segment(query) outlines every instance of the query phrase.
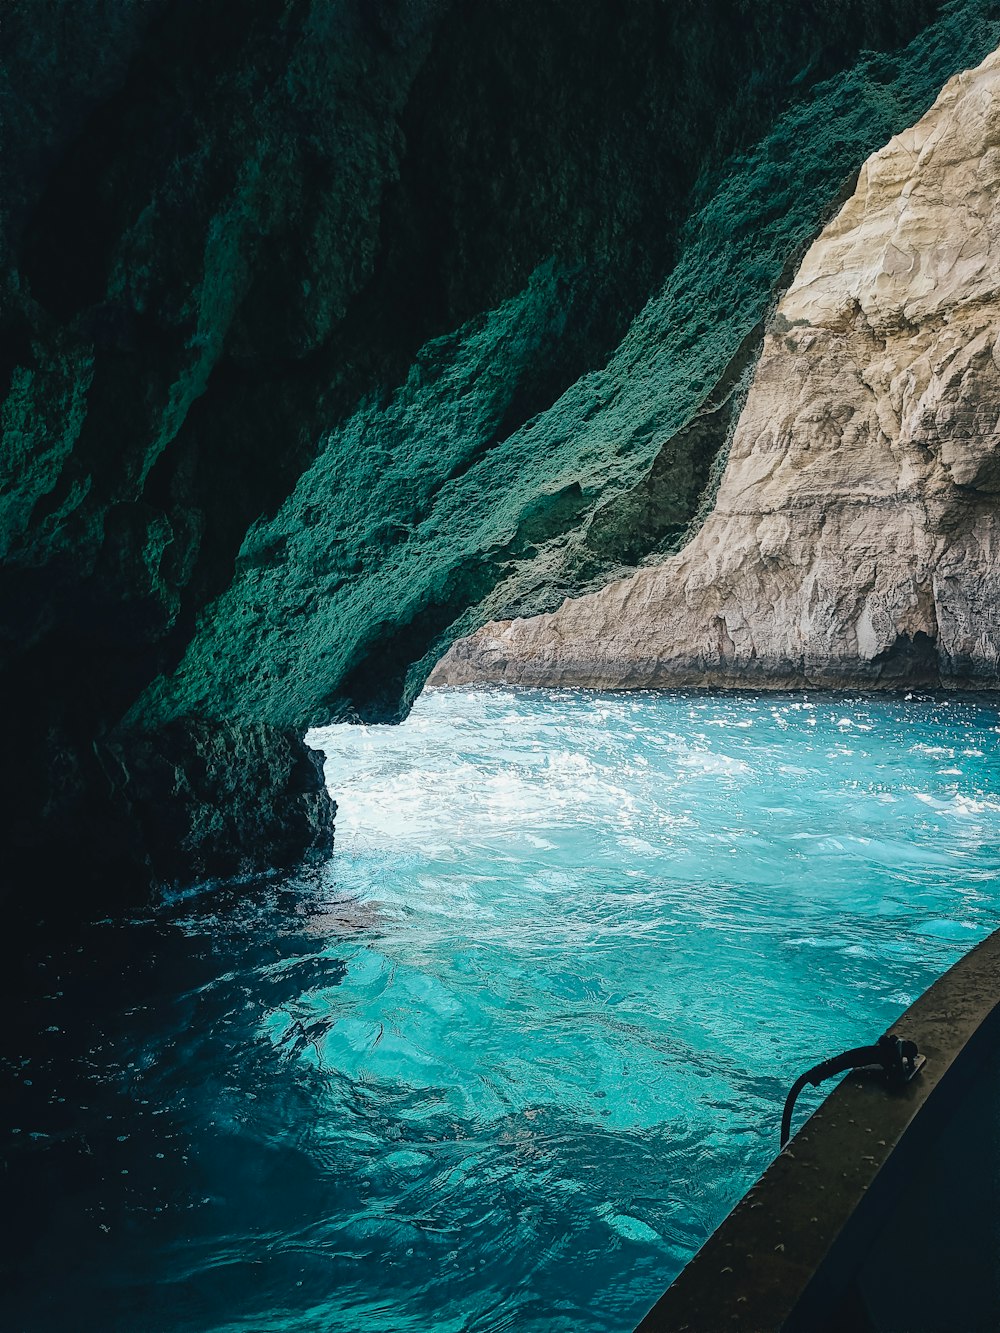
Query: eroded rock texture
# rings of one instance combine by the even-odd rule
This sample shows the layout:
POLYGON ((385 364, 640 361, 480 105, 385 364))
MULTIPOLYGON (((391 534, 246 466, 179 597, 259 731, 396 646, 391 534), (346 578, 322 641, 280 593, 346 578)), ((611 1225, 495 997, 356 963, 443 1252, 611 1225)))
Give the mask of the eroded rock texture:
POLYGON ((772 321, 711 517, 677 556, 535 619, 493 624, 454 648, 434 677, 441 683, 480 679, 635 688, 668 684, 765 687, 938 685, 997 688, 1000 650, 1000 52, 951 80, 927 115, 864 164, 853 196, 810 249, 772 321))
POLYGON ((3 439, 0 445, 0 681, 7 706, 0 781, 9 877, 109 884, 247 871, 330 845, 332 825, 319 774, 297 737, 334 717, 399 717, 450 640, 497 615, 540 610, 675 546, 713 494, 720 451, 740 408, 774 295, 868 153, 925 110, 951 72, 975 63, 1000 40, 998 13, 988 0, 893 0, 877 6, 858 0, 607 4, 606 0, 277 0, 169 1, 11 0, 3 7, 0 364, 3 439))

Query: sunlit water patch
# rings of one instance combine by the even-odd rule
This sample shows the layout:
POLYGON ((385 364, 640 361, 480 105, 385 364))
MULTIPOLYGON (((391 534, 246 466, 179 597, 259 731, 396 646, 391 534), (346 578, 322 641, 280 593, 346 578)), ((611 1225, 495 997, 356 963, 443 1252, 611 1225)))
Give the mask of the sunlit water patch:
POLYGON ((10 1328, 169 1333, 351 1333, 629 1330, 775 1152, 783 1092, 805 1064, 876 1036, 952 961, 999 923, 1000 735, 989 701, 443 692, 423 697, 403 727, 337 728, 316 734, 339 805, 337 854, 310 874, 182 897, 128 923, 97 922, 64 938, 29 940, 8 1010, 4 1153, 18 1235, 6 1250, 10 1328))

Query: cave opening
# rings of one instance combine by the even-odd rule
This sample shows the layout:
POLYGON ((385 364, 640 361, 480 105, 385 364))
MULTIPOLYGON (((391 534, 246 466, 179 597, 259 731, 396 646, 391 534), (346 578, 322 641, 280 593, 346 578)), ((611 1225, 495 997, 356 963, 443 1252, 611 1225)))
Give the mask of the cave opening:
POLYGON ((996 922, 1000 828, 996 697, 915 692, 997 688, 995 123, 1000 12, 993 0, 695 4, 438 0, 281 0, 52 5, 10 0, 0 81, 4 150, 0 482, 3 894, 9 965, 0 972, 2 1174, 15 1226, 0 1263, 11 1327, 185 1333, 619 1331, 640 1317, 770 1158, 788 1076, 823 1051, 867 1041, 996 922))

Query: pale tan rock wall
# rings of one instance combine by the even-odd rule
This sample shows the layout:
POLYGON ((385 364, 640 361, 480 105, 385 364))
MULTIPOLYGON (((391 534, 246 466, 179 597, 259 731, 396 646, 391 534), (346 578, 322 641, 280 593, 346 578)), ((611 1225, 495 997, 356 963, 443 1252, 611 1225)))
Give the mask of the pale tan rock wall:
POLYGON ((765 687, 937 685, 995 689, 1000 681, 1000 51, 950 81, 926 116, 865 163, 854 194, 810 249, 776 313, 735 437, 714 511, 694 539, 676 556, 534 619, 494 622, 454 647, 430 679, 432 684, 486 682, 631 688, 704 685, 765 687))

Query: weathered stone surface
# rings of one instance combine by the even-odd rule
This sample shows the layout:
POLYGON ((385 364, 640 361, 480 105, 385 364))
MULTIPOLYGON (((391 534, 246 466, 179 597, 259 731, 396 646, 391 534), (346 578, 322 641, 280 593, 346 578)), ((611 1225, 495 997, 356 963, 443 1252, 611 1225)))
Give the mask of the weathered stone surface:
MULTIPOLYGON (((260 865, 282 844, 283 811, 306 849, 318 831, 280 799, 290 733, 340 717, 398 718, 451 638, 500 615, 544 609, 675 547, 710 496, 774 295, 868 153, 926 109, 953 70, 978 61, 1000 38, 994 0, 836 0, 804 10, 799 0, 610 3, 606 0, 284 0, 165 3, 160 0, 7 0, 2 16, 0 200, 0 689, 8 703, 0 782, 10 881, 30 879, 43 861, 71 893, 79 864, 149 879, 140 787, 157 779, 143 758, 160 736, 177 774, 198 767, 211 726, 236 769, 252 754, 260 865), (97 763, 108 746, 138 767, 123 787, 97 763)), ((221 846, 195 783, 178 778, 167 795, 194 875, 205 873, 221 846)), ((239 791, 218 782, 219 827, 240 828, 239 791)), ((247 822, 234 859, 245 870, 252 842, 247 822)))
POLYGON ((330 800, 324 778, 322 756, 305 745, 299 732, 261 724, 211 723, 186 718, 149 733, 128 729, 84 747, 76 737, 54 730, 47 736, 45 755, 50 765, 49 808, 40 812, 50 837, 40 846, 36 824, 12 821, 4 845, 4 888, 23 882, 38 893, 25 906, 50 909, 63 897, 110 907, 133 902, 150 888, 173 889, 203 881, 243 879, 327 855, 333 847, 336 804, 330 800))
POLYGON ((171 724, 149 735, 133 731, 99 748, 97 758, 111 789, 109 805, 120 814, 122 846, 130 848, 137 862, 146 864, 151 884, 173 888, 197 881, 248 877, 266 870, 290 868, 305 858, 327 855, 333 846, 335 805, 329 799, 324 780, 322 755, 302 744, 301 735, 260 724, 245 726, 184 721, 171 724))
POLYGON ((431 679, 435 684, 483 681, 635 688, 670 685, 755 687, 938 685, 996 689, 1000 678, 1000 52, 951 80, 927 114, 865 163, 853 195, 811 248, 774 314, 713 511, 699 532, 678 555, 543 616, 491 624, 452 648, 431 679))

